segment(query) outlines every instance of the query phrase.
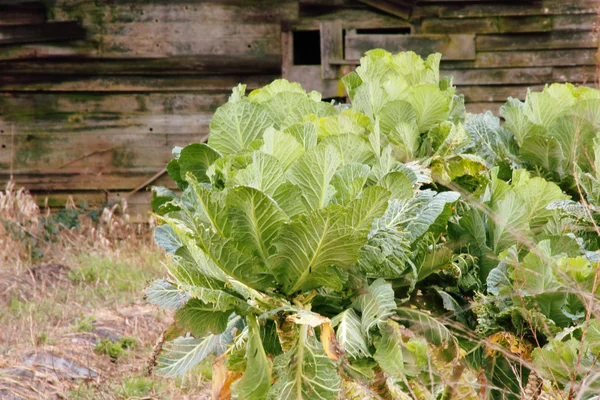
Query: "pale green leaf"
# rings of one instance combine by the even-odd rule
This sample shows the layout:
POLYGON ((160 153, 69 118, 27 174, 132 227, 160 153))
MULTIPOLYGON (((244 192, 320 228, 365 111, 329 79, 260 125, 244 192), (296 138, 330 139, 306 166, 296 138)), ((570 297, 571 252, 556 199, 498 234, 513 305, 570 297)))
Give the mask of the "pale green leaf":
POLYGON ((145 294, 149 303, 157 305, 162 308, 166 308, 176 310, 182 307, 190 298, 186 292, 181 290, 169 282, 163 279, 155 280, 145 291, 145 294))
POLYGON ((272 128, 268 128, 264 133, 263 138, 264 143, 261 149, 261 151, 274 157, 279 160, 284 170, 287 170, 294 161, 304 153, 304 147, 302 143, 298 142, 295 137, 289 134, 278 131, 272 128))
POLYGON ((295 93, 306 94, 306 91, 302 88, 300 84, 296 82, 290 82, 285 79, 277 79, 269 84, 261 88, 253 90, 248 96, 248 99, 254 102, 263 103, 269 100, 277 94, 282 93, 295 93))
POLYGON ((388 201, 390 197, 390 192, 384 188, 377 186, 372 186, 363 190, 361 197, 352 201, 348 204, 348 224, 354 228, 359 233, 367 234, 371 230, 373 219, 381 217, 388 207, 388 201))
POLYGON ((266 129, 274 124, 274 122, 269 113, 262 105, 244 99, 234 102, 230 102, 218 108, 213 117, 210 123, 210 135, 208 141, 208 145, 222 154, 227 155, 235 153, 248 148, 253 141, 262 137, 263 133, 266 129))
POLYGON ((272 400, 305 400, 309 399, 332 400, 337 399, 341 388, 341 380, 334 364, 326 355, 320 342, 312 335, 308 335, 309 325, 302 325, 291 349, 274 359, 274 370, 277 379, 268 394, 267 399, 272 400))
POLYGON ((197 299, 190 299, 184 306, 178 310, 175 316, 175 320, 178 326, 191 333, 195 337, 202 337, 209 333, 216 334, 220 334, 226 329, 229 317, 234 309, 225 301, 225 304, 207 303, 197 299))
POLYGON ((232 398, 243 400, 264 400, 268 393, 272 383, 271 370, 271 363, 266 354, 263 345, 259 327, 255 316, 250 315, 247 317, 248 325, 248 337, 246 347, 246 369, 241 379, 235 382, 232 386, 232 398))
POLYGON ((330 146, 334 148, 341 157, 342 165, 345 165, 351 163, 368 164, 372 163, 374 156, 371 150, 370 146, 366 140, 359 136, 354 134, 344 134, 346 133, 327 137, 322 142, 322 146, 330 146))
POLYGON ((245 169, 239 171, 231 181, 232 185, 248 186, 263 192, 268 195, 272 196, 280 185, 285 181, 284 167, 278 159, 266 153, 257 151, 252 153, 252 163, 248 165, 245 169))
POLYGON ((357 261, 360 247, 367 240, 357 236, 353 227, 347 223, 347 214, 345 209, 337 206, 333 206, 313 212, 310 216, 293 221, 281 229, 279 237, 274 241, 277 251, 269 262, 277 279, 283 286, 286 293, 292 293, 298 290, 309 290, 321 286, 341 289, 342 279, 339 274, 339 268, 349 267, 357 261))
POLYGON ((233 338, 243 327, 242 320, 238 315, 229 320, 226 330, 222 334, 216 335, 210 334, 203 338, 181 337, 165 344, 159 357, 156 372, 164 375, 168 377, 175 377, 183 375, 211 354, 220 355, 227 350, 227 346, 233 342, 233 338))
POLYGON ((488 215, 491 234, 491 247, 496 255, 513 244, 526 240, 528 235, 528 222, 526 218, 527 213, 526 206, 523 201, 519 198, 515 192, 510 191, 505 194, 502 200, 499 200, 492 209, 489 217, 488 215))
POLYGON ((377 327, 382 325, 393 313, 396 308, 396 304, 394 300, 394 291, 391 284, 380 278, 374 281, 371 285, 367 287, 366 293, 360 295, 353 304, 354 308, 361 312, 361 326, 364 333, 369 337, 371 331, 377 327))
POLYGON ((417 118, 417 124, 420 132, 426 132, 433 127, 443 121, 447 120, 449 115, 451 99, 436 86, 431 84, 423 84, 413 88, 407 100, 414 108, 417 118))
POLYGON ((344 205, 353 200, 361 193, 365 184, 370 171, 369 165, 354 163, 350 163, 337 170, 332 178, 331 183, 336 192, 334 198, 332 199, 334 203, 344 205))
POLYGON ((336 337, 339 343, 343 348, 346 354, 354 358, 370 357, 370 352, 367 345, 366 338, 361 327, 361 321, 359 317, 353 309, 347 309, 332 319, 332 326, 336 327, 336 337))
POLYGON ((393 321, 389 320, 380 328, 381 336, 375 345, 376 350, 373 356, 383 371, 390 376, 397 379, 402 379, 404 376, 404 371, 403 350, 402 352, 403 343, 402 336, 399 325, 393 321))
POLYGON ((232 237, 242 246, 250 249, 257 254, 265 261, 271 253, 272 240, 277 236, 279 230, 287 218, 284 213, 272 199, 259 190, 249 187, 241 186, 230 190, 227 199, 230 222, 235 227, 232 231, 232 237))
POLYGON ((310 211, 327 206, 335 193, 335 189, 330 185, 331 180, 342 160, 334 147, 322 145, 308 151, 293 164, 287 172, 287 176, 290 182, 298 186, 302 191, 302 197, 308 210, 310 211))

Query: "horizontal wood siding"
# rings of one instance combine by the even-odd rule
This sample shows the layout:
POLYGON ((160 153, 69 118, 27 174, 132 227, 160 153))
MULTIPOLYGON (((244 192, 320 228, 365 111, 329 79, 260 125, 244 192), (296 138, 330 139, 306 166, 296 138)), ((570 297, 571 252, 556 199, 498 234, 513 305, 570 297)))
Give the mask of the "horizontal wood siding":
POLYGON ((509 96, 524 99, 528 89, 541 90, 546 83, 555 82, 596 85, 598 0, 489 1, 485 0, 423 0, 411 2, 416 5, 383 11, 376 7, 400 2, 345 0, 269 0, 99 1, 77 0, 30 1, 0 3, 0 185, 6 183, 12 175, 17 184, 27 187, 42 204, 48 195, 51 207, 63 206, 71 194, 76 200, 92 204, 127 199, 132 212, 146 214, 150 193, 146 189, 130 194, 156 176, 155 184, 173 187, 167 176, 160 173, 171 156, 171 148, 206 139, 213 110, 227 100, 232 87, 244 82, 251 91, 282 75, 303 84, 307 90, 321 90, 325 97, 344 97, 344 90, 338 78, 352 69, 366 50, 378 46, 393 51, 412 50, 424 56, 433 51, 442 51, 441 76, 451 75, 466 101, 468 112, 497 111, 509 96), (325 65, 293 65, 291 30, 319 30, 322 26, 325 32, 320 52, 325 65))
POLYGON ((138 193, 127 195, 155 176, 159 176, 152 184, 173 186, 166 174, 158 175, 172 157, 172 147, 207 140, 211 116, 217 107, 227 101, 232 87, 244 82, 250 90, 264 85, 281 75, 281 21, 298 19, 298 2, 294 0, 273 1, 249 0, 156 2, 129 1, 119 2, 57 0, 52 2, 29 2, 22 4, 0 5, 0 166, 0 185, 4 185, 12 176, 16 183, 30 189, 42 205, 47 197, 50 207, 61 207, 72 194, 75 201, 94 204, 127 198, 132 212, 147 214, 150 193, 144 188, 138 193))

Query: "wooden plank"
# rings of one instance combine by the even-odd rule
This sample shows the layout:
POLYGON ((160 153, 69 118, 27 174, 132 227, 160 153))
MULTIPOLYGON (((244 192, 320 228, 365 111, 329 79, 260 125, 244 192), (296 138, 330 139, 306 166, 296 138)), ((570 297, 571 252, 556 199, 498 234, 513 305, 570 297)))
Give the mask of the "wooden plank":
MULTIPOLYGON (((137 58, 123 59, 83 58, 60 58, 8 61, 0 61, 0 83, 6 74, 83 75, 179 75, 183 74, 202 75, 225 75, 238 74, 253 75, 280 72, 281 57, 279 48, 276 53, 256 55, 252 54, 209 54, 190 56, 144 59, 137 58)), ((276 44, 280 47, 280 39, 278 38, 276 44)))
POLYGON ((409 19, 412 11, 412 7, 405 4, 400 4, 396 2, 388 0, 360 0, 360 1, 385 13, 390 14, 405 20, 409 19))
POLYGON ((419 33, 436 33, 440 34, 450 32, 459 32, 463 34, 517 33, 522 32, 547 32, 553 30, 553 17, 549 16, 527 16, 523 17, 513 16, 511 17, 494 17, 472 18, 427 18, 422 21, 419 33))
POLYGON ((424 6, 417 10, 413 14, 413 18, 431 15, 436 15, 443 18, 465 18, 499 16, 524 16, 547 15, 576 14, 589 14, 596 13, 599 6, 597 0, 579 0, 575 1, 553 0, 543 0, 535 3, 524 4, 521 2, 497 2, 473 4, 474 3, 454 3, 446 5, 424 6))
POLYGON ((247 91, 266 85, 279 76, 270 74, 260 75, 235 75, 213 76, 174 75, 152 76, 86 76, 30 74, 4 74, 0 75, 0 91, 48 91, 117 92, 172 92, 223 91, 230 92, 233 87, 240 83, 247 84, 247 91))
POLYGON ((14 127, 14 135, 47 134, 65 132, 78 132, 92 135, 115 136, 131 134, 138 134, 142 135, 151 133, 160 134, 175 134, 190 135, 206 133, 213 113, 209 111, 198 111, 197 113, 176 115, 172 114, 154 115, 149 113, 129 114, 105 113, 100 114, 88 113, 67 113, 53 114, 46 118, 37 118, 34 113, 29 115, 25 114, 11 118, 4 117, 0 119, 0 135, 8 135, 14 127))
MULTIPOLYGON (((104 191, 131 190, 144 183, 163 168, 154 167, 151 169, 146 168, 143 172, 132 168, 120 172, 108 174, 88 172, 79 170, 75 171, 55 171, 54 173, 50 171, 14 171, 13 176, 15 183, 32 191, 85 191, 100 190, 104 191)), ((175 185, 168 176, 161 176, 154 184, 160 186, 175 188, 175 185)), ((10 180, 10 173, 6 170, 0 170, 0 185, 4 185, 10 180)))
POLYGON ((594 85, 594 83, 599 81, 596 67, 590 66, 584 66, 580 67, 566 67, 562 68, 556 67, 553 69, 552 80, 554 82, 560 82, 583 83, 594 85))
POLYGON ((304 16, 293 23, 293 28, 297 30, 317 30, 321 21, 325 21, 340 20, 342 24, 342 28, 347 30, 356 29, 368 29, 381 28, 383 29, 413 27, 411 23, 393 16, 376 12, 370 9, 341 9, 315 16, 304 16))
POLYGON ((553 16, 553 30, 576 30, 591 31, 596 30, 599 22, 599 18, 598 14, 575 14, 571 15, 557 15, 553 16))
POLYGON ((157 2, 121 1, 91 2, 87 0, 77 2, 72 0, 62 1, 56 1, 53 9, 56 19, 67 19, 74 15, 82 18, 84 25, 92 24, 92 16, 104 22, 118 23, 139 22, 154 22, 173 23, 182 22, 197 23, 201 21, 209 21, 215 23, 225 23, 229 24, 239 22, 259 24, 268 23, 274 23, 285 20, 298 20, 298 0, 273 0, 269 1, 257 0, 243 0, 238 2, 216 1, 193 1, 177 2, 165 1, 157 2))
POLYGON ((46 207, 55 208, 63 208, 68 204, 73 202, 78 206, 85 204, 89 206, 96 206, 105 203, 107 200, 107 195, 105 192, 93 191, 61 192, 52 191, 54 192, 34 192, 32 195, 37 205, 44 208, 46 207))
POLYGON ((9 45, 29 43, 35 43, 53 41, 61 41, 80 40, 85 37, 85 31, 77 21, 63 21, 61 22, 52 22, 36 24, 18 25, 0 25, 0 45, 9 45))
POLYGON ((123 57, 156 58, 176 56, 205 55, 225 55, 229 56, 244 55, 258 57, 280 57, 280 24, 252 24, 242 23, 218 24, 207 22, 201 24, 190 22, 150 22, 146 23, 109 23, 98 34, 90 35, 90 40, 98 42, 98 52, 104 57, 123 57))
POLYGON ((0 60, 15 60, 58 57, 69 57, 94 56, 97 52, 88 45, 80 41, 75 42, 70 42, 66 45, 61 43, 55 44, 40 44, 20 45, 0 47, 0 60))
POLYGON ((334 60, 340 60, 344 58, 344 54, 343 31, 341 23, 338 19, 337 21, 321 21, 320 28, 321 65, 321 75, 322 79, 334 79, 339 77, 339 67, 330 63, 334 60))
POLYGON ((357 60, 367 51, 374 48, 381 48, 389 51, 395 53, 402 51, 413 51, 422 56, 426 56, 432 53, 439 52, 443 54, 443 58, 447 60, 470 60, 475 59, 475 36, 458 34, 442 35, 360 35, 353 33, 347 33, 345 40, 346 59, 357 60))
POLYGON ((506 17, 498 17, 498 32, 501 33, 530 32, 547 32, 552 30, 552 16, 533 16, 515 17, 510 16, 506 17))
POLYGON ((468 65, 464 62, 445 62, 442 67, 444 69, 463 68, 491 68, 514 67, 562 66, 596 65, 596 49, 578 49, 574 50, 543 50, 521 51, 478 52, 476 60, 468 65))
POLYGON ((497 33, 499 30, 497 18, 427 18, 422 20, 421 26, 417 30, 418 33, 433 34, 444 34, 455 31, 465 34, 488 33, 497 33))
POLYGON ((0 4, 0 25, 11 25, 34 24, 42 23, 46 21, 46 9, 43 3, 38 1, 26 2, 12 4, 0 4))
POLYGON ((542 91, 545 85, 509 86, 481 86, 459 86, 457 90, 457 94, 464 94, 466 103, 498 102, 506 101, 510 97, 516 98, 524 100, 529 88, 534 91, 542 91))
POLYGON ((37 119, 44 118, 53 118, 65 113, 89 113, 99 114, 104 113, 123 114, 146 113, 158 115, 163 114, 196 114, 200 111, 213 111, 221 105, 227 102, 229 94, 225 92, 221 93, 159 93, 135 94, 122 94, 97 92, 75 93, 71 92, 65 93, 60 92, 50 93, 45 92, 37 93, 24 92, 10 93, 0 93, 0 114, 5 119, 20 119, 30 116, 37 119))
POLYGON ((488 69, 469 69, 447 70, 440 71, 441 76, 452 76, 455 85, 521 85, 544 84, 551 81, 553 71, 551 67, 543 67, 539 68, 510 68, 488 69))
POLYGON ((291 31, 286 31, 282 30, 281 38, 282 56, 281 69, 281 73, 283 78, 288 79, 290 70, 293 66, 293 35, 291 31))
POLYGON ((467 113, 473 113, 475 114, 484 113, 488 111, 492 111, 493 115, 500 116, 500 109, 506 102, 482 102, 480 103, 469 103, 465 105, 467 113))
POLYGON ((597 48, 599 42, 597 36, 594 32, 552 32, 548 33, 528 34, 500 35, 478 35, 476 41, 477 51, 523 50, 548 49, 597 48))

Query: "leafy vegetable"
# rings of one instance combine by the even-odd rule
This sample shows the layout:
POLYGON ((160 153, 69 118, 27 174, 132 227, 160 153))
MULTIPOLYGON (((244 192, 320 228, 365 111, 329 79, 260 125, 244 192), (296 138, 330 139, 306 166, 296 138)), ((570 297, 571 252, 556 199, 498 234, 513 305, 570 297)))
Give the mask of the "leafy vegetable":
POLYGON ((169 341, 160 352, 157 370, 170 376, 182 375, 209 355, 215 355, 216 387, 238 399, 292 399, 521 398, 522 387, 536 396, 595 392, 600 333, 596 302, 600 241, 596 229, 600 206, 600 117, 600 95, 593 89, 553 84, 540 93, 529 92, 525 103, 510 98, 502 110, 504 124, 492 114, 464 115, 464 101, 448 78, 439 79, 439 53, 424 60, 411 51, 394 55, 382 50, 367 51, 356 71, 342 78, 352 105, 325 103, 317 92, 306 93, 299 84, 280 79, 246 96, 243 84, 235 88, 228 102, 214 113, 208 144, 195 143, 178 150, 166 169, 180 191, 155 187, 154 206, 159 223, 154 236, 170 257, 168 277, 152 284, 146 292, 150 303, 177 310, 169 341))

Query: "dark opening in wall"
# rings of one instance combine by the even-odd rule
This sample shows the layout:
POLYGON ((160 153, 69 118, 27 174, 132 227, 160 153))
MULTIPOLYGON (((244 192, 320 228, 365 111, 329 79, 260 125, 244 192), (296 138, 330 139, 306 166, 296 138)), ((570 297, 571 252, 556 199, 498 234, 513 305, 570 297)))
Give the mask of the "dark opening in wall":
POLYGON ((320 30, 313 30, 311 31, 293 31, 293 55, 294 65, 321 65, 320 30))
POLYGON ((356 32, 358 34, 368 34, 373 35, 382 34, 380 35, 389 34, 411 34, 411 27, 401 27, 399 28, 384 28, 362 29, 357 29, 356 32))

